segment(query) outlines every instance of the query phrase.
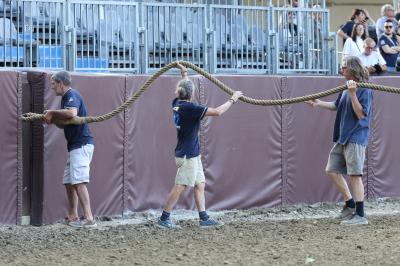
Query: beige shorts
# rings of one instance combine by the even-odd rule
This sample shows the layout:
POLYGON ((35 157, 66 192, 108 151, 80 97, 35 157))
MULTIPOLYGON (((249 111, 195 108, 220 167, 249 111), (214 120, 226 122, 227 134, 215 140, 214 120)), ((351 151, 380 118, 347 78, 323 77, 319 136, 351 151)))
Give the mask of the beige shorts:
POLYGON ((175 157, 175 160, 177 168, 177 172, 175 180, 175 184, 180 185, 184 185, 193 187, 198 184, 205 182, 205 178, 204 174, 200 155, 192 158, 188 158, 184 157, 183 158, 175 157))

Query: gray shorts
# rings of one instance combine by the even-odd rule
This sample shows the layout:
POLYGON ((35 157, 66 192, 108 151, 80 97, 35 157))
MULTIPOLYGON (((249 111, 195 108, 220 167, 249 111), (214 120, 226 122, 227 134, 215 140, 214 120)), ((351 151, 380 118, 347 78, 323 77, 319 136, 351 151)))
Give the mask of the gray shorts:
POLYGON ((333 172, 348 175, 359 176, 363 174, 363 169, 364 165, 365 155, 366 146, 354 143, 348 143, 345 145, 335 143, 329 154, 329 156, 326 168, 326 172, 333 172))

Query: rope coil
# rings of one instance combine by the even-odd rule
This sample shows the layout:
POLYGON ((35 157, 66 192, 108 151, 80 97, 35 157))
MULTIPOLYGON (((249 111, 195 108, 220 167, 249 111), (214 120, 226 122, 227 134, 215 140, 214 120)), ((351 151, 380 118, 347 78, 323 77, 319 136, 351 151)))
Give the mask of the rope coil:
MULTIPOLYGON (((68 120, 57 121, 57 124, 62 125, 75 125, 87 123, 99 122, 107 120, 120 113, 132 105, 150 86, 157 78, 172 68, 179 68, 179 65, 185 66, 186 68, 190 68, 199 74, 207 78, 226 93, 232 95, 235 91, 199 67, 189 62, 183 61, 178 61, 169 64, 163 67, 149 78, 141 88, 133 94, 130 98, 117 108, 108 113, 98 116, 78 117, 78 116, 68 120)), ((322 92, 298 97, 283 99, 277 99, 273 100, 267 99, 256 99, 246 96, 239 97, 239 100, 246 103, 254 105, 270 106, 277 105, 284 105, 296 103, 322 98, 343 91, 347 89, 346 85, 342 85, 322 92)), ((392 93, 400 94, 400 89, 392 87, 368 83, 359 83, 357 87, 369 88, 375 90, 392 93)), ((44 120, 44 114, 30 113, 26 113, 21 116, 22 121, 27 121, 44 120)))

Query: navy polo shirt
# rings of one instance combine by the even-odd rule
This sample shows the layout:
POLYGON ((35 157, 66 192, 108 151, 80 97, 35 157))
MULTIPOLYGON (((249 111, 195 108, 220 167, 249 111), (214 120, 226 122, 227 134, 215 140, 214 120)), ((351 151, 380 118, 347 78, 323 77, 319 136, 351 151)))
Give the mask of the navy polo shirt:
MULTIPOLYGON (((66 125, 64 128, 64 134, 67 141, 67 147, 69 152, 72 150, 77 149, 87 144, 93 144, 93 138, 90 133, 89 127, 87 123, 79 125, 66 125)), ((81 117, 87 116, 87 109, 82 97, 78 91, 73 89, 69 89, 62 97, 61 104, 62 109, 77 108, 77 115, 81 117)))
POLYGON ((175 157, 184 157, 191 158, 199 156, 200 154, 199 135, 200 121, 204 116, 207 111, 208 107, 190 102, 191 101, 180 100, 176 98, 172 101, 173 114, 174 120, 177 131, 177 145, 175 151, 175 157))
POLYGON ((359 120, 354 111, 352 106, 351 99, 347 90, 340 92, 338 97, 335 103, 337 110, 336 118, 334 128, 333 141, 343 145, 347 144, 349 142, 358 144, 366 146, 368 144, 369 128, 371 118, 372 98, 373 100, 372 90, 367 88, 357 88, 356 95, 362 107, 365 117, 359 120))
POLYGON ((387 37, 384 33, 379 39, 379 43, 380 51, 381 55, 382 55, 386 62, 388 67, 396 67, 397 57, 398 57, 398 53, 394 54, 388 54, 384 52, 382 48, 384 45, 388 45, 389 47, 398 46, 396 38, 394 35, 392 38, 387 37))

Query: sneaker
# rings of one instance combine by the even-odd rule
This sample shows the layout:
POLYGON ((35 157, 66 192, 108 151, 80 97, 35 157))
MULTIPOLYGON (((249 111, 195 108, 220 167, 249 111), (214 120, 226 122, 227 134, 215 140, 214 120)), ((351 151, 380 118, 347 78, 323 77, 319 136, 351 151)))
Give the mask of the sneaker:
POLYGON ((63 223, 61 224, 68 225, 72 222, 77 221, 79 221, 79 218, 78 217, 72 218, 72 219, 67 216, 66 216, 62 222, 63 223))
POLYGON ((181 227, 173 222, 172 221, 171 219, 166 219, 168 220, 163 221, 160 219, 158 219, 157 224, 158 227, 164 229, 181 229, 181 227))
POLYGON ((353 215, 355 212, 355 208, 351 208, 344 206, 342 210, 341 209, 341 213, 335 218, 341 220, 346 220, 351 219, 353 215))
POLYGON ((347 220, 341 222, 342 225, 368 225, 368 219, 366 217, 362 217, 356 214, 354 215, 353 215, 351 219, 347 220))
POLYGON ((70 226, 78 228, 92 228, 97 227, 97 222, 96 224, 95 220, 90 221, 86 219, 81 219, 83 220, 71 221, 69 224, 70 226))
POLYGON ((200 228, 205 228, 218 227, 223 225, 223 223, 219 221, 215 220, 211 218, 206 219, 208 220, 200 220, 199 223, 200 228))

